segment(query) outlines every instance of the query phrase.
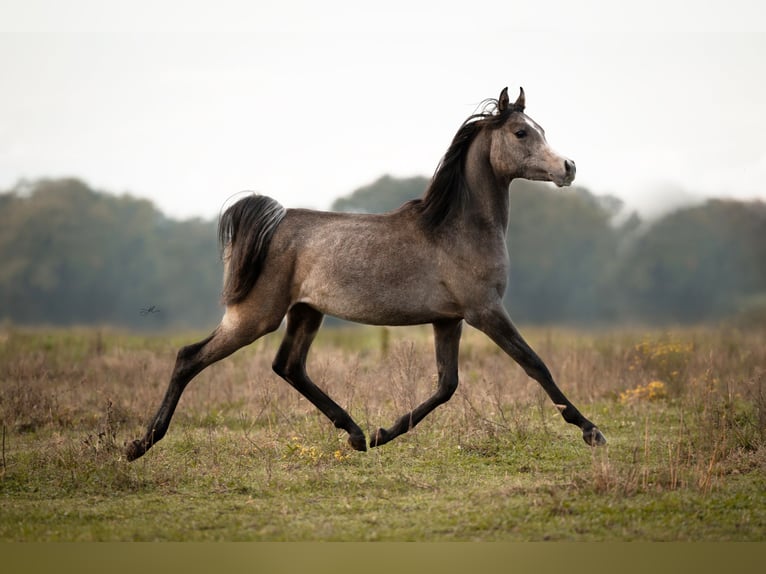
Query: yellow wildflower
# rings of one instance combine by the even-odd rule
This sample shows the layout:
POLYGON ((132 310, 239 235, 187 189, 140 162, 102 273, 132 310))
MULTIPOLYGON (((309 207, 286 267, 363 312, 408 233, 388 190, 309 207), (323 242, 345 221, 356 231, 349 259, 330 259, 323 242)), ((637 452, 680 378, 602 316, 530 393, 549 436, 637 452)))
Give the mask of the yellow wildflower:
POLYGON ((624 404, 641 401, 655 401, 663 399, 667 397, 667 391, 665 383, 658 380, 654 380, 645 385, 640 385, 633 389, 627 390, 620 394, 620 402, 624 404))

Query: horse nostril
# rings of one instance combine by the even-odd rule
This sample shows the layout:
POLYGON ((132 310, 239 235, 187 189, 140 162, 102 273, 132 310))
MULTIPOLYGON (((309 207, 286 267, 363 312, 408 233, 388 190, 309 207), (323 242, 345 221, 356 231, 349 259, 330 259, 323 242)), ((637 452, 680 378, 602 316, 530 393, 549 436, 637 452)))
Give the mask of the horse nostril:
POLYGON ((566 160, 565 161, 565 170, 568 175, 574 176, 576 172, 576 166, 574 161, 568 159, 566 160))

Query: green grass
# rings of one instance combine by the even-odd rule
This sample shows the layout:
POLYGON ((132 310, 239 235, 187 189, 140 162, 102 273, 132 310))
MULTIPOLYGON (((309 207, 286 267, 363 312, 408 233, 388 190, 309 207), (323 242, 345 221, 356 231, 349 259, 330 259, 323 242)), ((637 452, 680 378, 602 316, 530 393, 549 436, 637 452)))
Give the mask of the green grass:
MULTIPOLYGON (((266 338, 201 374, 187 389, 166 438, 140 460, 127 464, 121 451, 124 441, 138 437, 161 398, 178 346, 202 338, 195 334, 153 337, 97 330, 45 331, 6 330, 0 334, 0 413, 4 436, 0 482, 0 540, 33 541, 113 540, 398 541, 660 540, 705 541, 766 539, 766 388, 766 333, 700 328, 659 332, 581 332, 563 329, 528 329, 528 339, 544 358, 567 395, 608 436, 608 447, 593 450, 583 443, 578 429, 566 424, 535 383, 479 334, 468 329, 461 351, 461 385, 454 397, 411 432, 366 454, 350 450, 343 434, 269 369, 280 337, 266 338)), ((388 425, 432 392, 434 363, 429 329, 367 329, 323 330, 309 358, 309 373, 367 430, 388 425)))

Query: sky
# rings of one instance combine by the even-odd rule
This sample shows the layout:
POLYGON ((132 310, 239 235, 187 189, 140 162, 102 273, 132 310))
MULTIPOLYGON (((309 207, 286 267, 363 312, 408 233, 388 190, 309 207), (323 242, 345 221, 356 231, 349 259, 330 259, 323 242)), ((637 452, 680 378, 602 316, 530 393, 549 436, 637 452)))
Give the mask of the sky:
POLYGON ((528 114, 545 128, 551 147, 578 163, 577 183, 598 194, 612 194, 646 216, 709 197, 766 198, 766 72, 766 4, 759 0, 647 0, 625 3, 612 0, 458 1, 222 0, 210 1, 0 0, 0 189, 9 189, 23 179, 78 177, 95 189, 147 198, 171 218, 216 217, 227 198, 246 189, 272 196, 288 207, 329 208, 333 200, 388 174, 399 177, 431 175, 462 121, 486 98, 496 97, 506 85, 513 97, 525 87, 528 114))

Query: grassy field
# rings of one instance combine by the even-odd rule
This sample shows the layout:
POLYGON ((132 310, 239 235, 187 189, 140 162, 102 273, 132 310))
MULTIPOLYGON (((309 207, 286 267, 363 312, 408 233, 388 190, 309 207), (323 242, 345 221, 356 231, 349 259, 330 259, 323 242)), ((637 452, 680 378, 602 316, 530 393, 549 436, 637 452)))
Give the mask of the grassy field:
MULTIPOLYGON (((103 330, 0 330, 0 423, 3 429, 0 474, 0 541, 174 540, 407 541, 673 540, 680 541, 766 540, 766 331, 704 328, 661 331, 578 331, 563 329, 522 329, 569 397, 605 434, 610 444, 597 450, 584 445, 578 429, 566 424, 540 388, 482 335, 467 328, 461 350, 461 384, 453 399, 409 433, 383 447, 359 454, 345 445, 346 437, 269 369, 280 334, 261 340, 201 374, 185 392, 167 437, 136 463, 124 461, 123 442, 139 437, 162 397, 177 349, 202 337, 198 334, 151 337, 103 330)), ((321 332, 308 363, 313 379, 350 412, 366 432, 389 425, 432 392, 435 382, 431 329, 327 328, 321 332)))

